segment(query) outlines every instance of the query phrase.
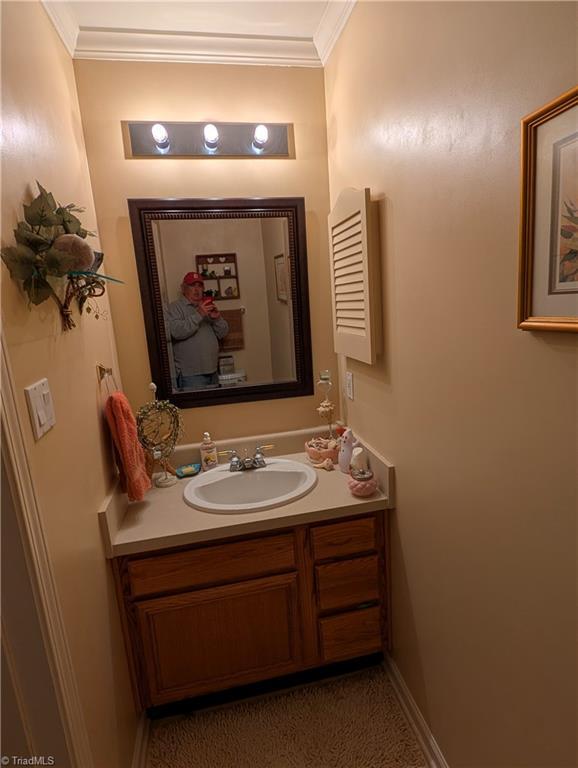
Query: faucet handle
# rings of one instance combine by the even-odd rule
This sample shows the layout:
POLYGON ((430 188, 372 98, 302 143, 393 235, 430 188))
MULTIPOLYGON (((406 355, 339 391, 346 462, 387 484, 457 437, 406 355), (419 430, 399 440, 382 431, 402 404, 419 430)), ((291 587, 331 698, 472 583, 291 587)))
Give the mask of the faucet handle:
POLYGON ((261 453, 265 450, 270 450, 274 448, 276 446, 273 444, 265 444, 256 447, 255 451, 256 455, 257 453, 261 453))
POLYGON ((253 458, 253 465, 256 467, 264 467, 266 463, 263 455, 263 451, 271 449, 275 446, 272 444, 267 444, 265 445, 257 446, 253 458))
POLYGON ((242 461, 237 451, 233 449, 234 450, 229 450, 219 451, 218 454, 220 456, 230 456, 230 462, 229 467, 230 471, 237 471, 243 468, 242 465, 242 461))

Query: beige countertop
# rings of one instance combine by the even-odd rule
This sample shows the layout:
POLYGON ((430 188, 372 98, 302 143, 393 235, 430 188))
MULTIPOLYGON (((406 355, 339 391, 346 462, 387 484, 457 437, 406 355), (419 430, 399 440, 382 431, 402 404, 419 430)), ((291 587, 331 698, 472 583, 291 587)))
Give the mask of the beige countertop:
MULTIPOLYGON (((347 486, 347 476, 337 469, 333 471, 318 470, 318 481, 313 490, 303 497, 283 506, 258 512, 239 514, 217 514, 200 511, 188 505, 183 499, 183 491, 190 478, 180 480, 170 488, 152 488, 143 502, 128 504, 119 526, 114 531, 103 521, 104 531, 109 557, 131 554, 236 536, 335 518, 357 515, 384 509, 390 506, 387 496, 380 491, 367 499, 352 497, 347 486)), ((303 463, 308 463, 304 453, 294 453, 284 457, 303 463)))

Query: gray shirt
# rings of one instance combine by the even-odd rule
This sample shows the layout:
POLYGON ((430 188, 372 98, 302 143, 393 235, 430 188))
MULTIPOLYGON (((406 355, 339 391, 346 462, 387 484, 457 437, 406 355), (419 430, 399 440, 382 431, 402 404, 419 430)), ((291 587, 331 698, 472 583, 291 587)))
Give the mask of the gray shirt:
POLYGON ((222 318, 212 319, 201 315, 193 305, 183 296, 170 304, 167 310, 167 322, 173 345, 173 352, 176 370, 184 376, 214 373, 217 369, 219 345, 218 340, 224 338, 229 330, 227 322, 222 318))

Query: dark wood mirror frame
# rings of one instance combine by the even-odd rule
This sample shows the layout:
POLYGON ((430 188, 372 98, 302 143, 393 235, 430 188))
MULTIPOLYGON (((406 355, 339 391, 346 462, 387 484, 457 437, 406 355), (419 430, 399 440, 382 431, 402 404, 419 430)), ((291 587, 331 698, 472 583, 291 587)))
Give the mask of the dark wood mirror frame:
POLYGON ((233 198, 229 199, 129 199, 128 203, 141 293, 152 378, 157 385, 159 398, 168 400, 181 408, 188 408, 248 401, 304 396, 313 394, 313 385, 307 264, 304 198, 233 198), (295 351, 296 380, 292 381, 249 386, 177 392, 173 390, 169 361, 157 262, 153 238, 152 223, 157 220, 266 218, 282 217, 288 220, 289 255, 293 318, 293 331, 295 351))

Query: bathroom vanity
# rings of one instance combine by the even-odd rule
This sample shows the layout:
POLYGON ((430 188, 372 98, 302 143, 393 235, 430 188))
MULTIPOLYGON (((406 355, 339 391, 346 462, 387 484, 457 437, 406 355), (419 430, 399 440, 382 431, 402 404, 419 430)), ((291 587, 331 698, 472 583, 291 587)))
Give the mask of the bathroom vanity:
POLYGON ((279 508, 248 515, 213 515, 194 510, 182 502, 183 485, 151 492, 151 498, 131 512, 110 548, 134 693, 140 709, 268 679, 386 650, 390 638, 389 619, 387 539, 387 498, 381 493, 370 499, 355 499, 348 493, 344 474, 334 472, 320 474, 317 486, 307 497, 279 508), (158 538, 163 527, 173 535, 158 538), (149 538, 138 540, 138 536, 147 528, 149 538), (183 530, 188 517, 190 531, 183 530))

